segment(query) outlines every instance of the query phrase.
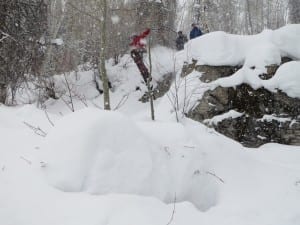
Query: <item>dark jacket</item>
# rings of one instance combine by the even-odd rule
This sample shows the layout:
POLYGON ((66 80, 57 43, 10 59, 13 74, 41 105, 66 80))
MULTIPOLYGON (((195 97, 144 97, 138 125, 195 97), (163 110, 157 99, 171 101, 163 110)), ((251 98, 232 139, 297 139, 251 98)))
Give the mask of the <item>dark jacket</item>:
POLYGON ((201 30, 197 27, 196 26, 194 27, 193 28, 190 33, 190 39, 193 39, 202 35, 202 34, 201 30))
POLYGON ((187 41, 187 37, 185 35, 181 34, 180 36, 179 34, 176 40, 176 46, 177 50, 182 50, 184 49, 184 45, 187 41))

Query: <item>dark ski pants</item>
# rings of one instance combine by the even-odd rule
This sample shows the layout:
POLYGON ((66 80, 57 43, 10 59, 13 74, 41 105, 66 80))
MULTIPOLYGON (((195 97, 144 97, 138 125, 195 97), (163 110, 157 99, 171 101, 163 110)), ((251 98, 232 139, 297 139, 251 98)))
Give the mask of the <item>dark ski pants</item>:
POLYGON ((131 56, 136 64, 145 82, 146 83, 147 83, 150 77, 149 71, 148 70, 143 61, 143 53, 144 51, 137 49, 133 49, 131 52, 131 56))

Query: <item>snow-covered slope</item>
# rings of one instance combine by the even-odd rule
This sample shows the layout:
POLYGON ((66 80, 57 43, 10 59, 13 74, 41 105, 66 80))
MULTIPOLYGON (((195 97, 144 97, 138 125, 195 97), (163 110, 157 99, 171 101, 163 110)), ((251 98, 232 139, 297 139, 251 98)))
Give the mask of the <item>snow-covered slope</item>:
POLYGON ((136 223, 143 224, 167 224, 172 217, 174 206, 172 202, 176 201, 172 224, 270 224, 277 225, 286 224, 295 225, 299 224, 300 174, 300 152, 298 147, 290 147, 278 145, 267 145, 257 150, 249 150, 193 121, 184 119, 183 123, 135 121, 122 114, 114 112, 104 112, 98 109, 85 109, 59 119, 50 114, 55 125, 52 129, 43 111, 36 110, 34 106, 26 106, 19 108, 8 108, 1 106, 0 111, 1 129, 0 171, 0 224, 11 225, 37 225, 41 223, 47 225, 64 224, 68 225, 95 224, 106 224, 119 225, 136 223), (34 134, 22 121, 38 125, 49 135, 45 138, 34 134))
MULTIPOLYGON (((224 225, 300 225, 300 148, 273 144, 267 144, 258 149, 248 149, 235 142, 196 122, 180 117, 180 123, 176 123, 171 94, 155 101, 156 122, 149 121, 149 105, 137 101, 144 91, 135 91, 135 85, 142 86, 139 74, 128 56, 124 56, 122 63, 108 68, 114 87, 111 97, 113 112, 101 111, 102 99, 95 89, 92 72, 79 72, 77 78, 74 73, 67 77, 74 84, 73 93, 73 104, 75 112, 71 112, 64 82, 61 77, 56 77, 63 99, 45 101, 44 110, 37 109, 35 105, 27 105, 15 107, 0 106, 0 225, 128 225, 136 224, 143 225, 169 224, 180 225, 193 224, 213 225, 217 224, 224 225)), ((155 52, 154 70, 158 80, 166 72, 179 72, 179 67, 183 64, 185 52, 179 52, 176 56, 172 50, 161 49, 155 52)), ((269 87, 293 91, 289 94, 299 95, 296 86, 290 87, 283 76, 288 73, 289 79, 297 79, 298 62, 285 65, 271 81, 269 87)), ((182 100, 189 94, 196 100, 189 88, 193 87, 198 89, 198 97, 211 86, 199 82, 200 74, 195 72, 184 83, 176 83, 182 87, 178 92, 182 100)), ((283 51, 290 54, 290 50, 286 47, 280 49, 280 57, 283 51)), ((191 103, 183 100, 181 108, 191 103)), ((206 40, 208 35, 193 42, 206 40)), ((286 35, 284 29, 277 31, 286 35)), ((284 41, 280 46, 286 46, 284 41)))

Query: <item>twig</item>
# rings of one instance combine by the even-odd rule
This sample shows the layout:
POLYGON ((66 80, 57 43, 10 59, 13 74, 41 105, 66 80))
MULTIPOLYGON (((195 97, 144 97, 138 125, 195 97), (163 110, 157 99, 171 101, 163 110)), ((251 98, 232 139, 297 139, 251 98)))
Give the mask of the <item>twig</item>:
POLYGON ((83 94, 82 96, 78 94, 74 93, 73 93, 75 98, 76 96, 80 102, 86 107, 88 107, 88 104, 85 96, 83 94))
POLYGON ((173 221, 176 209, 176 199, 177 201, 176 193, 175 193, 173 205, 173 209, 171 217, 168 223, 166 224, 169 225, 173 222, 171 221, 173 221))
POLYGON ((100 106, 93 102, 93 100, 91 100, 91 102, 95 107, 99 109, 103 109, 104 108, 100 106))
POLYGON ((185 146, 187 145, 183 146, 186 148, 195 149, 195 146, 185 146))
POLYGON ((170 147, 166 146, 165 145, 164 150, 170 157, 171 155, 171 154, 169 150, 169 148, 170 147))
POLYGON ((124 106, 124 103, 128 100, 129 94, 125 94, 127 95, 124 95, 117 105, 114 109, 115 110, 119 109, 123 104, 124 106))
POLYGON ((3 36, 0 40, 1 43, 4 39, 9 38, 16 42, 17 42, 17 40, 7 33, 6 33, 1 30, 0 31, 3 36))
POLYGON ((24 121, 23 123, 27 126, 32 130, 34 131, 34 133, 40 136, 45 137, 47 136, 47 133, 43 131, 40 127, 35 127, 32 125, 24 121))
POLYGON ((206 170, 206 174, 210 175, 218 179, 220 182, 225 183, 225 181, 221 178, 215 174, 211 172, 207 171, 206 170))
POLYGON ((65 85, 67 88, 69 95, 68 97, 70 98, 70 102, 71 106, 70 106, 73 113, 75 111, 73 102, 72 89, 70 85, 69 86, 69 81, 68 81, 65 73, 62 75, 64 75, 65 85))
POLYGON ((24 161, 30 165, 33 163, 31 161, 27 159, 22 156, 20 156, 20 159, 24 160, 24 161))
POLYGON ((63 97, 62 95, 61 99, 70 110, 70 111, 74 112, 74 108, 73 110, 72 108, 69 104, 63 97))
POLYGON ((53 122, 51 120, 46 109, 44 111, 47 118, 50 124, 54 127, 55 126, 53 122))

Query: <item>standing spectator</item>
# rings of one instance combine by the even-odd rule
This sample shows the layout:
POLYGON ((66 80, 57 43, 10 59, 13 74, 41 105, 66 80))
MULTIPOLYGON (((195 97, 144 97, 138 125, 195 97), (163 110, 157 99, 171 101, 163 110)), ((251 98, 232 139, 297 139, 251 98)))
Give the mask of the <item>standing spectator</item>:
POLYGON ((195 23, 192 24, 192 29, 190 33, 190 40, 191 40, 202 35, 202 33, 200 29, 199 29, 195 23))
POLYGON ((179 49, 179 51, 184 49, 184 45, 187 41, 187 39, 186 35, 183 34, 182 31, 178 31, 178 35, 176 39, 176 47, 178 51, 179 49))

